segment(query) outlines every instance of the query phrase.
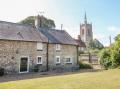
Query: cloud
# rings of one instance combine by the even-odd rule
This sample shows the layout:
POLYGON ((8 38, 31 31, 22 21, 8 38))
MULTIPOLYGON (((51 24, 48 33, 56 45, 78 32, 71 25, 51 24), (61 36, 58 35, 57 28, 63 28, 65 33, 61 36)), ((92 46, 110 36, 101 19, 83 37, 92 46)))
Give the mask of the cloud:
POLYGON ((76 26, 72 27, 64 27, 63 29, 67 31, 73 38, 77 38, 78 36, 79 34, 80 36, 80 28, 76 26))
POLYGON ((120 32, 120 27, 112 26, 111 26, 107 28, 108 31, 113 32, 116 34, 119 34, 120 32))
POLYGON ((98 39, 104 46, 109 46, 110 44, 109 40, 109 36, 104 35, 100 34, 94 34, 94 38, 98 39))
POLYGON ((96 39, 101 40, 106 38, 105 35, 96 33, 94 33, 93 38, 96 39))

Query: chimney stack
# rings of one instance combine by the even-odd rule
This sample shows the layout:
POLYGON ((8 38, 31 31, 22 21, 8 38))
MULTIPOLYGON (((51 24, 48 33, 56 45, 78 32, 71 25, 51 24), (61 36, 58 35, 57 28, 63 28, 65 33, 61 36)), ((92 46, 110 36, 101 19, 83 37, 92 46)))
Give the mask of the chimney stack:
POLYGON ((40 16, 38 14, 37 17, 35 19, 35 26, 38 30, 40 26, 40 16))
POLYGON ((63 24, 61 24, 61 30, 63 30, 63 24))

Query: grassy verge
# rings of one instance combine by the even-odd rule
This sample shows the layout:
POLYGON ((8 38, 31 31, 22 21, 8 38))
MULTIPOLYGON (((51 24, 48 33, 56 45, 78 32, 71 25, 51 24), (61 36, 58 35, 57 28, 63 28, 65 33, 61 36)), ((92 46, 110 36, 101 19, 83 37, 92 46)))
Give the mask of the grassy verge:
POLYGON ((120 69, 114 69, 112 70, 107 70, 100 72, 95 72, 81 73, 68 75, 56 76, 41 78, 30 79, 17 81, 10 82, 0 83, 0 89, 120 89, 120 69))

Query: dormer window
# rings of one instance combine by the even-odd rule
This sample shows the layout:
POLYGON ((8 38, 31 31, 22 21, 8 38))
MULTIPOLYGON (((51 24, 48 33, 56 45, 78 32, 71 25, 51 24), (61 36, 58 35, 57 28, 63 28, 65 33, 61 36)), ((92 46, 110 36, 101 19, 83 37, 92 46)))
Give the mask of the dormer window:
POLYGON ((57 51, 61 50, 61 48, 60 44, 56 44, 56 50, 59 50, 57 51))
POLYGON ((37 43, 37 50, 43 50, 43 46, 42 43, 37 43))

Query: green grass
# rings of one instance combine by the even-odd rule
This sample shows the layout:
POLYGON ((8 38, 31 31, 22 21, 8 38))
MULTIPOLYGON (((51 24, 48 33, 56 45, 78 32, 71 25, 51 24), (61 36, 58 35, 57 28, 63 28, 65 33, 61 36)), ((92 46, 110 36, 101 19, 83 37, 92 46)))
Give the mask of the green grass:
POLYGON ((108 70, 100 72, 94 72, 82 73, 67 75, 56 76, 41 78, 31 79, 16 81, 1 83, 0 84, 0 89, 120 89, 120 69, 115 69, 113 70, 108 70))

